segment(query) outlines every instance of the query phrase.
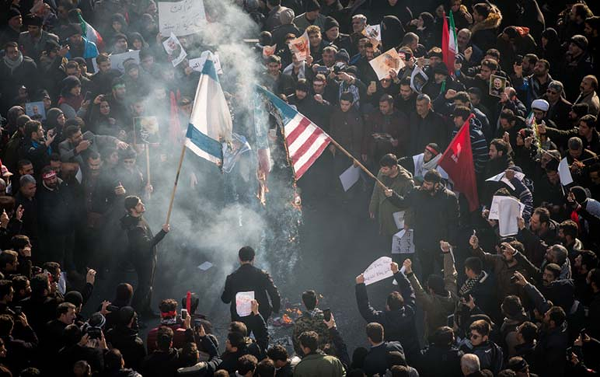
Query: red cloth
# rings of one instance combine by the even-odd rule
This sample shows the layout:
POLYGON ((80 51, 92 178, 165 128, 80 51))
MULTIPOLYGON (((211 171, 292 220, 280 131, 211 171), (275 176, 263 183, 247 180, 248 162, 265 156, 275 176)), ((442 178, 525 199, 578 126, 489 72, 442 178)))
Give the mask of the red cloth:
POLYGON ((472 211, 476 210, 479 204, 471 143, 470 134, 470 119, 474 116, 471 114, 454 138, 442 156, 438 164, 446 171, 453 182, 456 190, 465 195, 469 203, 469 210, 472 211))
POLYGON ((147 338, 147 348, 148 354, 152 353, 153 351, 157 349, 156 340, 159 327, 165 326, 169 327, 173 330, 174 334, 173 343, 173 347, 178 349, 182 348, 185 344, 185 330, 182 324, 174 324, 172 325, 162 325, 153 329, 149 331, 147 338))

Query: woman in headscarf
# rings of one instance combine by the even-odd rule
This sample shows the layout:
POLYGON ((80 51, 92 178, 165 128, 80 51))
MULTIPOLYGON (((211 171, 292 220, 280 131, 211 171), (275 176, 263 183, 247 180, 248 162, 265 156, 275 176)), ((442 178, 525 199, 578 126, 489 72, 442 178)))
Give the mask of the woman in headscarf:
POLYGON ((121 127, 116 124, 116 120, 111 115, 111 110, 110 105, 104 96, 99 96, 94 100, 88 122, 88 126, 89 130, 98 135, 108 135, 121 138, 123 141, 126 137, 126 132, 121 127))
POLYGON ((21 106, 13 106, 8 110, 7 117, 7 125, 4 127, 6 132, 5 133, 9 138, 17 129, 17 118, 21 115, 25 114, 25 109, 21 106))
POLYGON ((384 17, 381 24, 382 52, 388 51, 389 49, 398 47, 401 43, 405 33, 405 31, 401 21, 395 16, 389 15, 384 17))
MULTIPOLYGON (((539 46, 540 51, 539 54, 540 59, 545 59, 550 62, 561 61, 562 57, 563 51, 559 38, 558 34, 556 30, 552 28, 546 28, 542 33, 541 38, 541 42, 539 46)), ((559 67, 561 65, 555 64, 550 64, 550 75, 554 77, 557 76, 559 67)))
POLYGON ((83 102, 84 98, 81 92, 81 82, 76 76, 67 76, 62 82, 62 89, 58 104, 60 108, 63 112, 67 119, 71 119, 77 117, 83 118, 86 113, 87 107, 90 103, 84 104, 83 102))
POLYGON ((140 33, 136 32, 133 32, 129 34, 129 38, 130 46, 133 50, 140 50, 143 48, 148 47, 148 44, 140 33))
POLYGON ((58 145, 63 139, 63 130, 66 118, 62 110, 58 108, 52 108, 47 111, 46 115, 46 119, 43 124, 45 131, 49 130, 54 129, 54 133, 57 135, 54 140, 52 144, 52 149, 58 152, 58 145))
POLYGON ((419 36, 419 43, 422 44, 428 51, 431 47, 435 46, 434 42, 435 38, 434 31, 435 33, 435 21, 434 17, 431 13, 427 12, 422 12, 418 18, 411 21, 410 25, 414 28, 414 32, 419 36))

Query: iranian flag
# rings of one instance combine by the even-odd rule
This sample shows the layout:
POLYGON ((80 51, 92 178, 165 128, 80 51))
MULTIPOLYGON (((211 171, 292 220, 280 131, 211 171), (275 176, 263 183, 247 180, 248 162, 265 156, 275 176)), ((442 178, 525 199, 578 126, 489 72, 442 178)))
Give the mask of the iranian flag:
POLYGON ((458 53, 457 42, 456 30, 452 11, 450 11, 449 17, 444 17, 442 41, 443 59, 447 67, 449 72, 454 73, 454 66, 456 54, 458 53))

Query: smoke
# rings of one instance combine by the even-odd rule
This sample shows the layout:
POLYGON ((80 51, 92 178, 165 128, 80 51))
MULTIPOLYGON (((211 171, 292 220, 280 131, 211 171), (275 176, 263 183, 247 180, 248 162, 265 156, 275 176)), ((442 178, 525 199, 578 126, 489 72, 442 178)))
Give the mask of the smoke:
MULTIPOLYGON (((171 219, 172 231, 160 245, 161 252, 158 274, 166 273, 174 284, 167 291, 183 292, 191 287, 203 290, 203 296, 217 298, 223 287, 225 276, 237 266, 237 251, 246 244, 257 250, 257 266, 269 270, 276 281, 288 280, 299 258, 299 227, 301 223, 301 212, 294 201, 296 197, 292 174, 287 162, 281 139, 271 146, 274 166, 267 183, 270 191, 267 195, 267 203, 263 207, 256 198, 257 188, 255 182, 257 145, 265 142, 269 124, 268 114, 261 112, 256 113, 258 121, 254 125, 254 85, 260 84, 260 75, 264 70, 258 60, 258 56, 243 39, 258 37, 258 27, 239 6, 229 1, 205 0, 208 23, 200 34, 180 39, 191 58, 196 58, 189 51, 209 50, 218 53, 224 73, 220 77, 222 88, 231 95, 232 113, 247 114, 245 129, 254 134, 245 136, 255 141, 251 152, 243 157, 230 175, 220 172, 217 167, 187 151, 183 166, 171 219), (211 277, 204 283, 196 267, 206 260, 215 266, 204 274, 211 277)), ((147 216, 151 224, 164 224, 181 146, 174 146, 165 153, 175 157, 162 166, 163 172, 152 180, 156 190, 149 205, 147 216)), ((170 118, 165 114, 151 114, 158 109, 149 109, 150 115, 157 115, 164 119, 170 118)))

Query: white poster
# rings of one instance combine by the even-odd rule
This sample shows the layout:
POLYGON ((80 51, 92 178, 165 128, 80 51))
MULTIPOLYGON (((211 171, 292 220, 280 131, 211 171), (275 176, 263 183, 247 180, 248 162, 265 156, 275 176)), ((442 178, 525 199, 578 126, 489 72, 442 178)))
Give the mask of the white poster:
MULTIPOLYGON (((488 181, 503 182, 513 190, 515 190, 515 186, 506 177, 506 172, 502 172, 485 180, 488 181)), ((521 172, 514 172, 514 177, 520 181, 523 181, 525 174, 521 172)))
POLYGON ((558 172, 562 186, 566 186, 574 182, 570 171, 568 162, 566 157, 564 158, 563 158, 559 164, 558 171, 558 172))
POLYGON ((342 173, 339 177, 342 185, 345 192, 349 190, 359 180, 360 176, 360 168, 352 165, 342 173))
POLYGON ((396 225, 399 230, 404 229, 404 221, 405 211, 399 211, 392 214, 393 217, 396 225))
POLYGON ((201 31, 203 27, 206 27, 206 18, 204 4, 203 0, 186 0, 178 2, 158 2, 159 24, 160 35, 167 38, 172 33, 178 36, 185 36, 197 33, 201 31))
POLYGON ((187 56, 187 54, 184 49, 177 37, 172 33, 169 38, 163 42, 163 46, 169 57, 169 59, 173 65, 175 67, 181 63, 187 56))
POLYGON ((237 314, 241 317, 245 317, 250 315, 252 311, 251 310, 251 301, 255 299, 254 291, 250 291, 246 292, 238 292, 235 299, 236 301, 236 308, 237 314))
POLYGON ((305 61, 310 54, 309 39, 308 35, 306 32, 298 38, 291 40, 288 44, 289 48, 292 53, 294 53, 298 61, 305 61))
POLYGON ((392 254, 415 254, 415 246, 413 240, 414 233, 413 229, 407 229, 409 230, 402 229, 392 237, 392 254))
POLYGON ((488 218, 490 220, 500 220, 500 208, 503 204, 504 201, 516 201, 519 206, 519 214, 522 215, 525 205, 522 203, 511 197, 501 196, 494 196, 491 204, 490 211, 488 218))
POLYGON ((393 276, 391 269, 392 258, 388 257, 381 257, 375 261, 364 271, 365 285, 369 285, 393 276))
POLYGON ((397 74, 405 65, 404 61, 400 58, 396 50, 393 48, 371 60, 369 63, 377 75, 379 81, 380 80, 390 77, 390 70, 394 70, 397 74))
MULTIPOLYGON (((109 55, 111 63, 111 68, 118 70, 122 73, 125 73, 124 63, 129 60, 133 60, 135 63, 140 64, 139 53, 141 52, 138 50, 129 51, 124 53, 117 54, 113 54, 109 55)), ((92 59, 93 66, 95 73, 99 71, 97 64, 96 59, 92 59)))
POLYGON ((517 200, 512 198, 507 198, 510 200, 504 200, 499 207, 499 219, 498 223, 499 229, 499 233, 501 237, 505 237, 515 235, 518 233, 518 222, 517 218, 521 216, 522 211, 520 211, 520 204, 517 200))

